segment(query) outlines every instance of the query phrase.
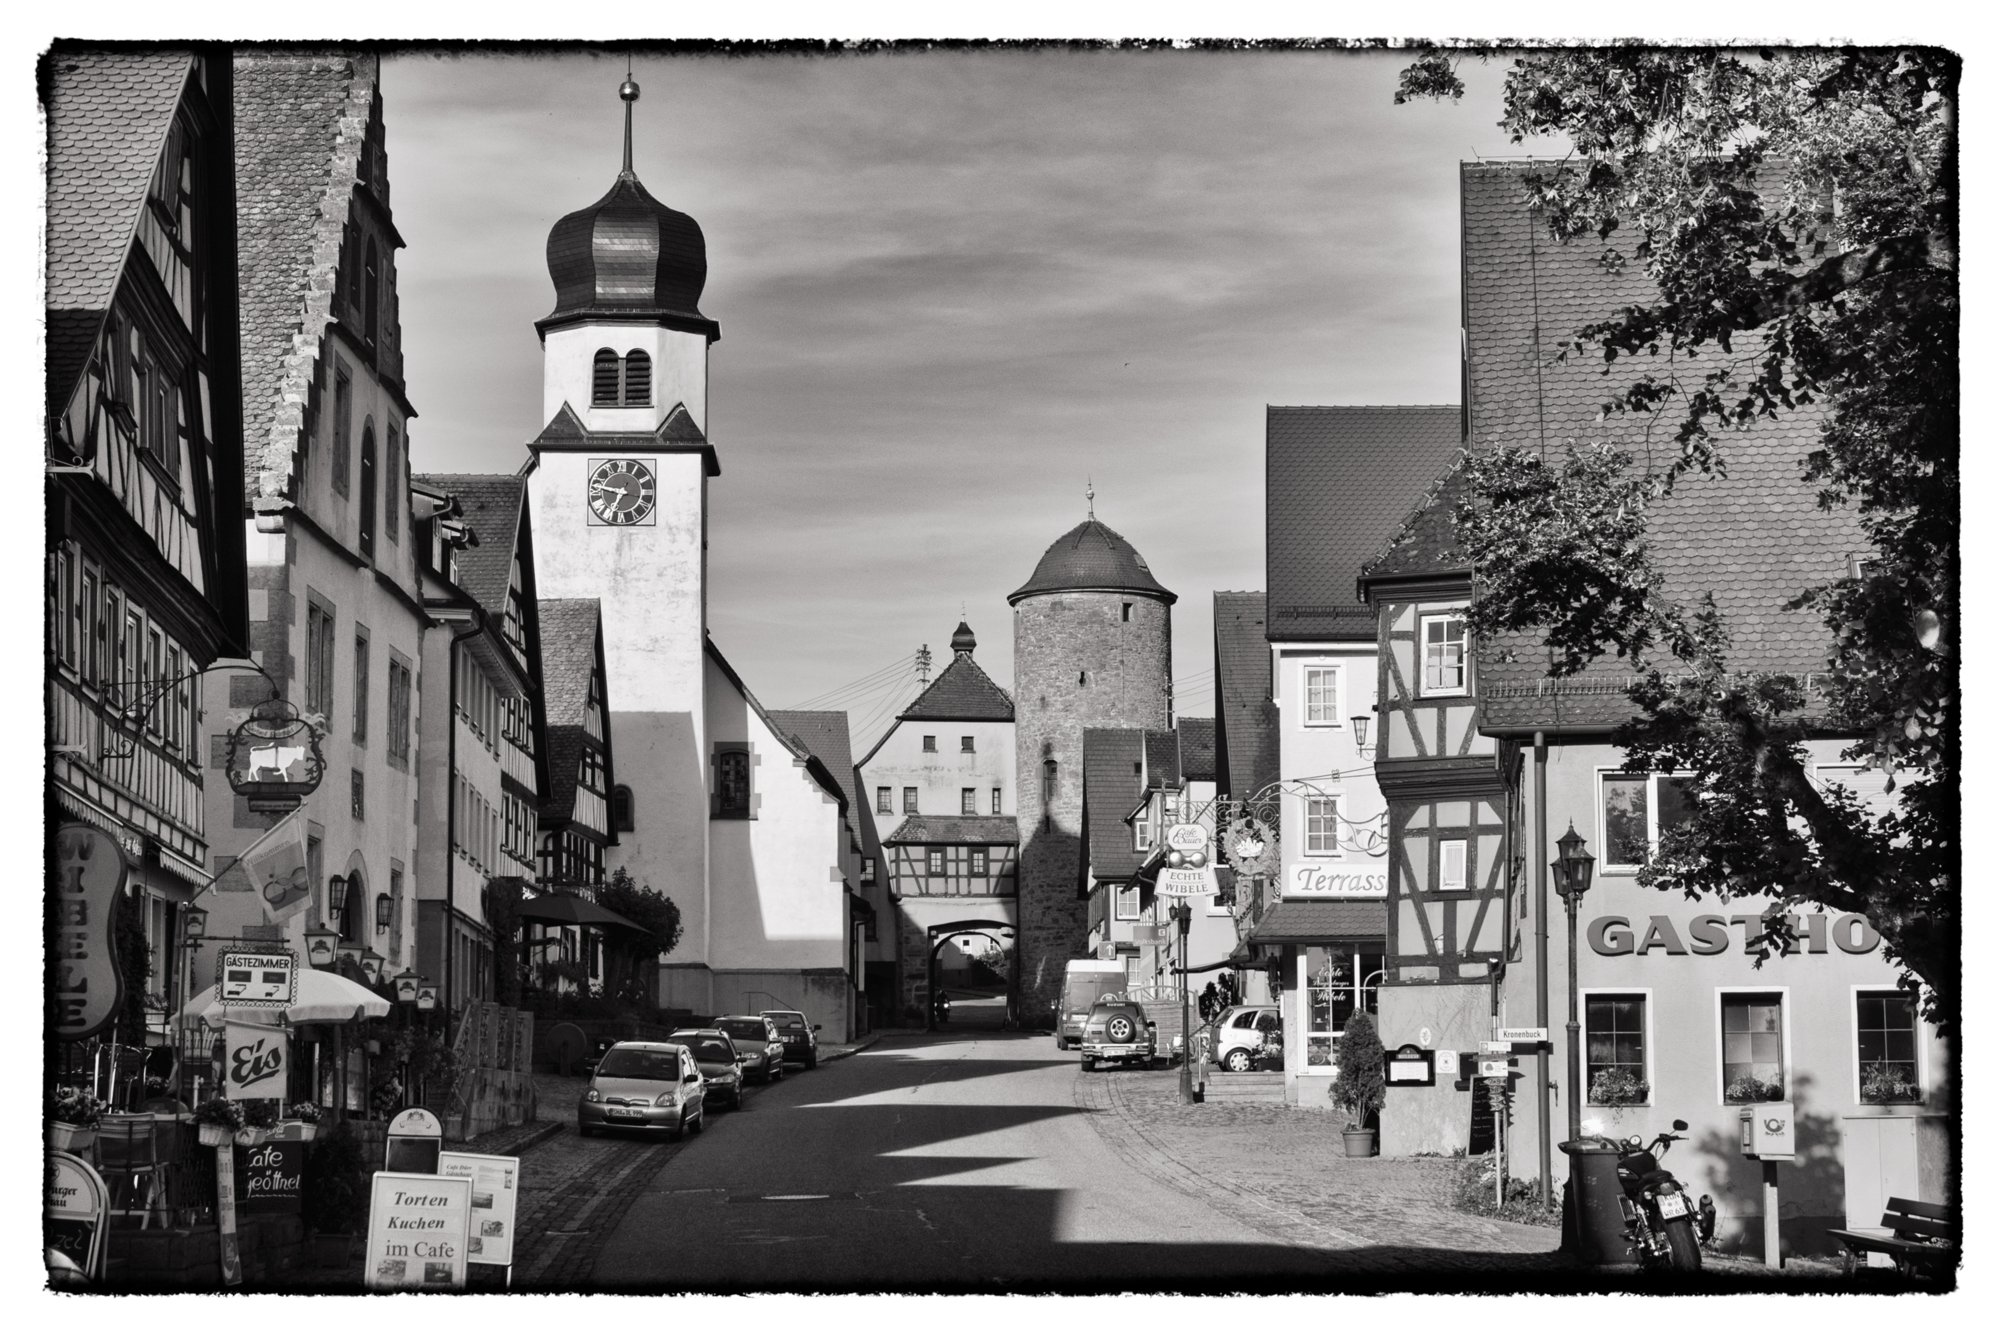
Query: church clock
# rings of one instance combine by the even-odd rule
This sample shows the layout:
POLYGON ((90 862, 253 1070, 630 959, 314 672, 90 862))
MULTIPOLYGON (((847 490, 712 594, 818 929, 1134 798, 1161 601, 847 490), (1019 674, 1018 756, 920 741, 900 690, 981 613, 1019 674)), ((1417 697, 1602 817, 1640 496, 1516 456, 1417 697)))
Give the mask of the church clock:
POLYGON ((655 478, 651 467, 643 461, 613 458, 596 462, 591 469, 586 500, 592 524, 622 526, 651 523, 657 496, 655 478))

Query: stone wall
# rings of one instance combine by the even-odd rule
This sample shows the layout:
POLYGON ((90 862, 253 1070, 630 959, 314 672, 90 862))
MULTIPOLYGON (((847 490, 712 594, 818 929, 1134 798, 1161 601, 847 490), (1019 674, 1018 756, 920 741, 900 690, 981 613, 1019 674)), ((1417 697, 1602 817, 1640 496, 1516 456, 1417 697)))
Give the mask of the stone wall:
POLYGON ((1082 790, 1082 731, 1087 727, 1169 728, 1168 684, 1171 677, 1171 609, 1156 598, 1112 592, 1071 591, 1030 596, 1015 606, 1016 804, 1022 843, 1019 877, 1020 1017, 1026 1028, 1051 1027, 1067 960, 1086 956, 1087 904, 1079 892, 1082 790), (1055 761, 1053 792, 1044 797, 1045 761, 1055 761))

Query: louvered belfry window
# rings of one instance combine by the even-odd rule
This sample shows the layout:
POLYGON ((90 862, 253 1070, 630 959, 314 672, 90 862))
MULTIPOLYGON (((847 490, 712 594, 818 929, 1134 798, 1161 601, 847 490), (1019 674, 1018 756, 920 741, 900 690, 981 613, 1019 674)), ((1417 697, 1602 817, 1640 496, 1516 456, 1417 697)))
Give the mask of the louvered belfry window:
POLYGON ((593 365, 592 406, 615 406, 619 404, 620 375, 620 362, 616 353, 608 349, 601 349, 595 355, 593 365))
POLYGON ((650 406, 651 365, 649 356, 642 351, 634 350, 625 357, 624 367, 623 402, 625 406, 650 406))

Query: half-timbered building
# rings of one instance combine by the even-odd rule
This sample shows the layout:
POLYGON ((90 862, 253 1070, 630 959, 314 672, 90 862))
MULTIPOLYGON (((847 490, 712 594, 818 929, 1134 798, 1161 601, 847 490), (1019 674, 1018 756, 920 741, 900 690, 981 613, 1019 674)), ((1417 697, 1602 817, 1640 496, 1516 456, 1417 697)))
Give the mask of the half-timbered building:
POLYGON ((120 1010, 61 975, 51 1032, 75 1039, 123 1016, 116 1033, 127 1042, 163 1038, 183 956, 177 945, 179 912, 207 880, 217 837, 204 781, 217 721, 203 718, 199 673, 246 650, 239 340, 235 254, 236 164, 232 153, 233 71, 225 55, 190 51, 112 52, 60 45, 43 58, 41 77, 47 121, 46 676, 48 767, 46 825, 82 821, 112 834, 122 850, 148 953, 127 971, 146 974, 120 1010))
POLYGON ((1277 989, 1284 1026, 1288 1102, 1321 1107, 1334 1074, 1335 1048, 1354 1009, 1374 1009, 1390 927, 1383 794, 1376 784, 1373 755, 1381 733, 1375 713, 1378 643, 1374 614, 1358 597, 1355 577, 1459 443, 1460 419, 1455 407, 1268 407, 1267 420, 1267 635, 1278 742, 1277 786, 1242 796, 1263 806, 1278 837, 1277 896, 1247 935, 1277 989))
POLYGON ((518 895, 536 877, 538 814, 552 784, 544 683, 543 618, 535 592, 532 529, 521 478, 495 475, 421 475, 411 482, 418 499, 414 526, 424 561, 424 604, 437 626, 426 635, 423 649, 422 768, 417 816, 420 825, 434 829, 419 844, 418 968, 440 984, 449 1010, 502 996, 499 987, 495 890, 518 895))

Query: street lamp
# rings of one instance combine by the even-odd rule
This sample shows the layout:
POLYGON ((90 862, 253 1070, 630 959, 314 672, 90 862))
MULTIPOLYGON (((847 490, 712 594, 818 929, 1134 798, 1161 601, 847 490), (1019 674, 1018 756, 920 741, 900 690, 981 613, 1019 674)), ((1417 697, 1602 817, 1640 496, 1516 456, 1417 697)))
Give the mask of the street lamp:
POLYGON ((386 961, 386 957, 378 953, 372 948, 366 948, 360 957, 360 964, 371 986, 379 986, 386 961))
POLYGON ((1168 912, 1176 927, 1179 939, 1178 992, 1183 1024, 1179 1083, 1181 1102, 1193 1103, 1193 1088, 1191 1054, 1191 1033, 1188 1014, 1187 945, 1192 913, 1189 901, 1184 898, 1175 903, 1168 912))
POLYGON ((1556 843, 1556 890, 1563 900, 1567 918, 1568 958, 1568 1019, 1567 1024, 1568 1116, 1569 1138, 1573 1142, 1581 1138, 1581 1057, 1578 1007, 1579 995, 1577 964, 1577 914, 1583 898, 1589 889, 1595 860, 1588 851, 1585 840, 1574 830, 1573 821, 1566 832, 1556 843))
POLYGON ((1369 748, 1368 738, 1372 718, 1371 714, 1357 714, 1351 717, 1351 724, 1357 751, 1365 753, 1369 748))
POLYGON ((394 976, 395 996, 398 1003, 408 1005, 418 1001, 420 977, 414 971, 406 969, 394 976))
POLYGON ((340 935, 324 925, 308 928, 305 934, 307 959, 314 968, 329 969, 333 967, 338 956, 337 945, 340 935))

